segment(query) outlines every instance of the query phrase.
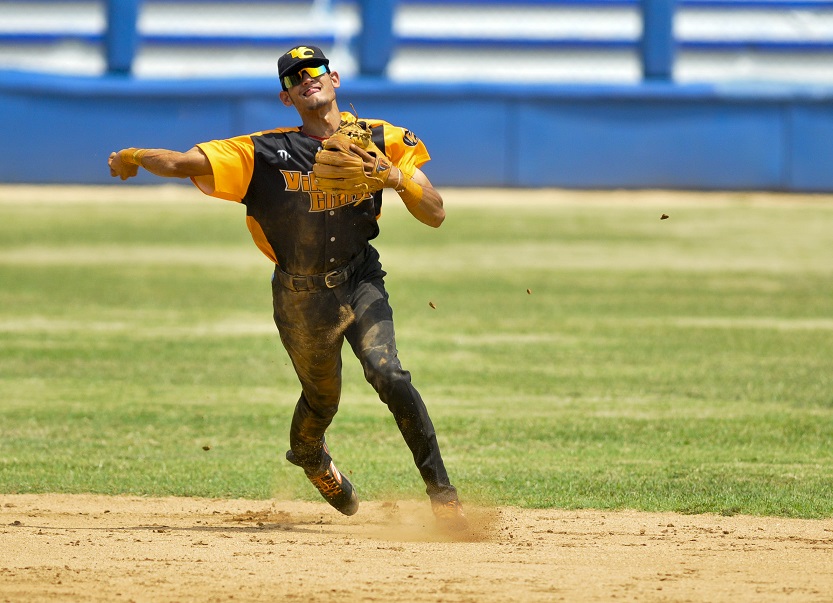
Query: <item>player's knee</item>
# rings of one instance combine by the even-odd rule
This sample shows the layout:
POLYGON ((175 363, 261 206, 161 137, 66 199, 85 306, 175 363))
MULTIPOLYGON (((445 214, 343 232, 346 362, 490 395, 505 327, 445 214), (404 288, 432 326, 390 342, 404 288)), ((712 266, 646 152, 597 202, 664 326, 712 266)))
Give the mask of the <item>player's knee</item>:
POLYGON ((365 376, 367 380, 383 398, 385 394, 395 391, 402 386, 411 383, 410 374, 402 368, 398 360, 391 361, 386 358, 382 358, 378 362, 368 363, 365 367, 365 376))

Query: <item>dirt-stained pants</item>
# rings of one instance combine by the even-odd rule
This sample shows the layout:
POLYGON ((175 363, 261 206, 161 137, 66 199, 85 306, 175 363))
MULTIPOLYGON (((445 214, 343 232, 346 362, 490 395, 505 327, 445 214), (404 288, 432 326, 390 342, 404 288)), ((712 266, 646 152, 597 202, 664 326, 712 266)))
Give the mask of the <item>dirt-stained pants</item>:
POLYGON ((456 490, 450 483, 441 455, 434 428, 422 398, 411 382, 410 373, 402 368, 396 349, 392 311, 384 285, 384 274, 376 250, 369 245, 365 260, 347 282, 332 289, 323 288, 312 291, 292 291, 273 279, 273 302, 275 322, 302 386, 302 392, 295 409, 290 430, 290 447, 296 457, 304 466, 317 467, 321 458, 324 435, 337 412, 341 393, 342 347, 345 338, 363 367, 365 377, 391 412, 422 476, 429 496, 434 501, 445 502, 456 497, 456 490))

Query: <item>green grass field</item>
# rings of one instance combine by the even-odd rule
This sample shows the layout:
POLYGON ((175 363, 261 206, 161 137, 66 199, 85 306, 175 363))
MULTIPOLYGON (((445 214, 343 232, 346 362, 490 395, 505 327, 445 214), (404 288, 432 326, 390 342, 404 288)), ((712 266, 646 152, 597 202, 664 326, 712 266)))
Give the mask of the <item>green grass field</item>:
MULTIPOLYGON (((396 316, 400 355, 432 413, 450 473, 465 501, 537 507, 662 510, 812 517, 833 517, 833 198, 721 194, 602 194, 531 191, 446 191, 448 218, 439 231, 422 226, 398 207, 385 207, 379 247, 396 316)), ((249 239, 240 205, 208 199, 191 189, 122 187, 64 194, 77 200, 52 200, 52 189, 0 190, 0 493, 51 492, 227 497, 319 499, 299 470, 283 460, 290 416, 300 389, 271 322, 270 266, 249 239)), ((340 467, 350 472, 364 499, 422 497, 423 486, 395 426, 346 349, 343 405, 327 437, 340 467)))

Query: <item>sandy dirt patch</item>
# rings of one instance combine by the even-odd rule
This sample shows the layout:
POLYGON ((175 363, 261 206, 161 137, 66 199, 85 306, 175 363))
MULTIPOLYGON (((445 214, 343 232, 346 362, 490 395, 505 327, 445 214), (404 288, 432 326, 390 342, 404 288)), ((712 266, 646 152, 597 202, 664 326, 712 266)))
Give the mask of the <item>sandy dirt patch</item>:
POLYGON ((427 501, 365 502, 356 517, 341 516, 324 503, 176 498, 109 497, 86 495, 5 495, 0 498, 0 602, 73 601, 330 601, 451 602, 564 601, 827 602, 833 600, 833 521, 620 512, 468 508, 474 529, 456 538, 436 531, 427 501))

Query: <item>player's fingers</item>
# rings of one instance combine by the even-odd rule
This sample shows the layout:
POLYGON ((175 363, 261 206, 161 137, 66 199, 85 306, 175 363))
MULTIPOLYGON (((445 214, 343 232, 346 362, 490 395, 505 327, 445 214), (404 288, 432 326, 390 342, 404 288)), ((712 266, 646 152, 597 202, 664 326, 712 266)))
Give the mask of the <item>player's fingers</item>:
POLYGON ((373 161, 373 156, 363 149, 355 144, 350 144, 350 150, 355 153, 359 155, 365 161, 373 161))

